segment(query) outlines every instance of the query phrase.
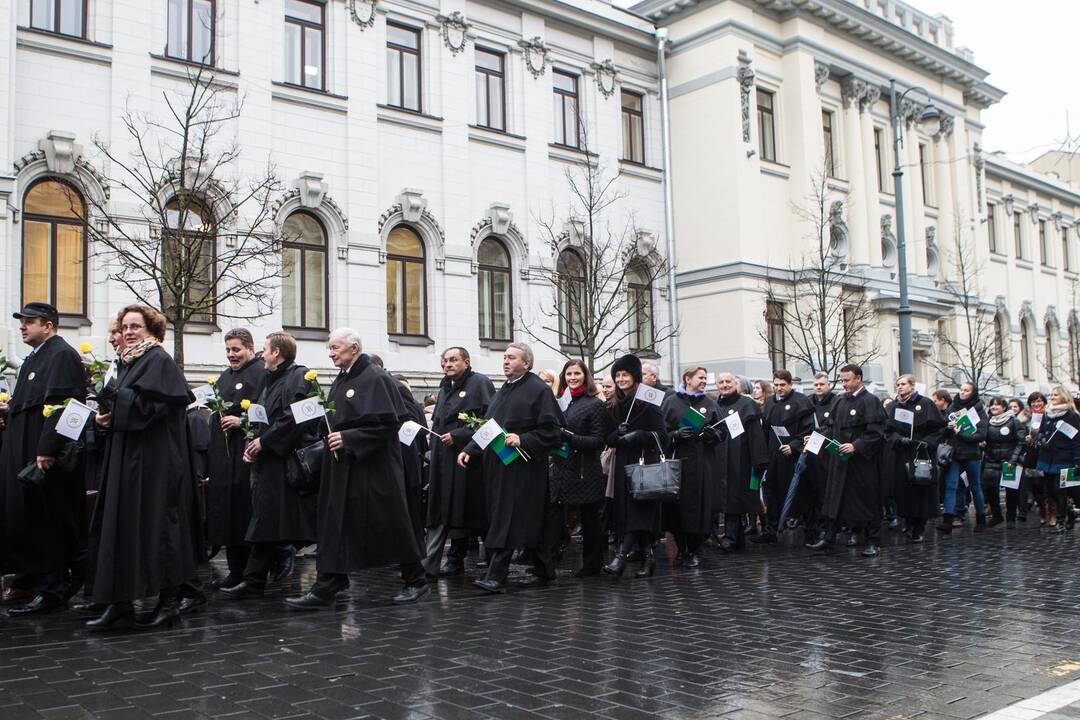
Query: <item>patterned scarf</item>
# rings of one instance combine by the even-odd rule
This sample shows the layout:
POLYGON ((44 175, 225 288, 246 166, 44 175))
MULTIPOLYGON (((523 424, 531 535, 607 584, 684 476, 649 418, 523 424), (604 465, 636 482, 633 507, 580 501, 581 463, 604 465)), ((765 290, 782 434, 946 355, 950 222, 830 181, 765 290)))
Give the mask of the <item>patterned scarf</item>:
POLYGON ((120 353, 120 357, 122 364, 129 365, 142 356, 151 349, 160 345, 160 341, 152 337, 148 337, 134 346, 123 349, 120 353))

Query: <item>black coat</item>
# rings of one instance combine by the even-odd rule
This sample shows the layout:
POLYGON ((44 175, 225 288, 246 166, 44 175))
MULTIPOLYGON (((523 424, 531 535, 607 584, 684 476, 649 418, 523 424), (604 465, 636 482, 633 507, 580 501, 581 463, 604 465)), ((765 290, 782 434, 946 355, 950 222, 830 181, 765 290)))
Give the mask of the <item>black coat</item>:
POLYGON ((720 420, 737 412, 745 432, 732 439, 726 423, 717 425, 722 440, 716 447, 718 472, 715 508, 717 512, 729 514, 757 513, 761 511, 760 490, 751 488, 751 475, 755 470, 760 475, 767 467, 768 457, 766 441, 762 427, 761 409, 752 398, 735 393, 727 396, 718 396, 717 403, 720 420))
MULTIPOLYGON (((806 484, 806 489, 810 491, 812 496, 810 511, 813 516, 821 518, 823 510, 822 505, 826 494, 829 466, 834 457, 823 451, 816 455, 807 453, 807 466, 803 480, 806 484)), ((815 395, 809 396, 814 409, 815 429, 822 433, 826 425, 830 420, 838 395, 830 391, 821 396, 815 395)))
POLYGON ((473 431, 457 417, 462 413, 483 418, 495 393, 494 385, 488 377, 468 369, 454 382, 443 378, 432 418, 432 431, 441 435, 449 433, 454 441, 449 447, 432 439, 427 510, 427 527, 432 528, 444 525, 458 529, 468 529, 482 536, 486 531, 488 522, 482 463, 471 464, 466 470, 457 466, 457 457, 472 439, 473 431))
POLYGON ((507 433, 517 433, 520 437, 522 447, 531 459, 528 463, 522 457, 505 466, 492 449, 482 450, 472 440, 464 450, 471 456, 470 464, 482 460, 487 491, 490 524, 485 539, 485 545, 493 549, 506 549, 535 546, 542 540, 543 518, 548 496, 548 456, 561 442, 560 429, 564 422, 563 415, 549 386, 535 374, 528 372, 515 382, 504 384, 496 393, 488 409, 487 418, 494 418, 507 433))
POLYGON ((567 429, 574 434, 566 441, 570 447, 570 456, 565 460, 557 456, 551 458, 552 498, 557 502, 575 505, 595 503, 603 500, 608 479, 601 466, 600 456, 606 439, 613 429, 610 415, 601 400, 595 397, 583 395, 572 400, 564 415, 567 429))
POLYGON ((183 501, 187 503, 189 508, 190 531, 195 564, 200 564, 206 560, 205 525, 206 513, 204 485, 208 477, 209 467, 208 455, 210 439, 209 414, 205 409, 198 407, 189 407, 186 416, 186 426, 188 438, 190 473, 190 480, 182 495, 183 501))
MULTIPOLYGON (((417 433, 411 446, 402 445, 401 450, 404 474, 404 485, 408 502, 410 520, 419 543, 423 544, 425 516, 422 494, 423 492, 424 460, 428 447, 428 434, 422 431, 417 433)), ((404 413, 402 421, 412 420, 422 427, 427 427, 427 420, 422 408, 405 385, 391 376, 394 380, 404 413)))
POLYGON ((80 448, 54 430, 62 411, 56 411, 50 419, 42 416, 43 405, 61 404, 67 398, 86 399, 87 377, 78 353, 59 336, 52 336, 26 358, 20 368, 9 404, 0 457, 0 569, 24 573, 45 573, 64 568, 85 535, 85 489, 80 448), (44 486, 27 485, 17 478, 18 473, 38 456, 56 457, 65 451, 72 454, 66 467, 57 464, 47 472, 44 486))
POLYGON ((341 433, 344 445, 336 454, 328 452, 324 455, 319 495, 318 572, 341 573, 395 562, 410 563, 419 561, 421 553, 409 511, 402 454, 404 447, 398 439, 399 427, 410 417, 403 406, 399 382, 381 368, 370 363, 368 356, 362 355, 349 371, 336 378, 327 397, 336 406, 330 422, 333 430, 341 433))
POLYGON ((660 446, 667 434, 660 408, 646 402, 633 402, 633 394, 619 398, 614 407, 610 409, 612 426, 616 428, 607 438, 606 444, 616 450, 612 457, 613 489, 612 520, 617 535, 621 536, 631 532, 648 532, 655 536, 660 533, 660 503, 656 501, 636 501, 631 495, 625 470, 628 465, 639 462, 642 457, 647 464, 659 462, 660 446), (640 441, 627 444, 627 440, 621 440, 618 429, 621 424, 627 432, 646 431, 654 436, 643 436, 640 441))
POLYGON ((886 417, 881 401, 863 388, 854 396, 846 393, 838 399, 824 434, 840 444, 851 443, 855 445, 855 454, 847 460, 836 458, 831 462, 823 512, 826 517, 850 528, 862 528, 881 515, 879 462, 884 436, 886 417))
POLYGON ((719 422, 719 412, 715 402, 706 396, 693 396, 680 392, 674 392, 667 395, 661 408, 667 432, 667 445, 670 449, 670 456, 681 460, 681 481, 678 501, 665 503, 662 507, 662 526, 665 531, 707 535, 711 532, 716 489, 717 459, 715 448, 719 441, 720 433, 717 428, 709 427, 719 422), (682 418, 690 406, 704 416, 705 420, 701 431, 687 438, 678 438, 682 418))
POLYGON ((962 433, 958 433, 949 428, 944 429, 944 438, 954 447, 953 460, 980 460, 984 454, 981 445, 986 439, 988 424, 988 416, 981 402, 976 396, 965 401, 957 397, 949 408, 949 415, 971 408, 975 409, 979 417, 979 421, 975 428, 974 434, 967 435, 962 433))
POLYGON ((269 425, 255 425, 262 449, 250 468, 252 516, 245 537, 246 542, 307 544, 316 540, 315 513, 316 494, 310 493, 301 494, 286 482, 286 473, 299 474, 300 470, 295 451, 314 442, 324 430, 324 421, 320 417, 297 426, 290 408, 291 403, 310 397, 314 384, 304 379, 307 368, 290 361, 268 373, 258 401, 266 409, 269 425))
MULTIPOLYGON (((251 518, 251 500, 250 465, 243 461, 243 453, 246 443, 242 429, 231 430, 227 433, 221 429, 219 416, 216 412, 210 419, 209 482, 207 497, 207 532, 209 542, 215 545, 232 546, 243 544, 251 518)), ((222 372, 217 381, 217 391, 221 400, 233 404, 224 414, 239 417, 242 413, 240 402, 245 399, 256 403, 262 391, 267 373, 259 353, 253 359, 235 371, 229 368, 222 372)))
POLYGON ((926 485, 917 485, 912 482, 908 469, 917 451, 917 443, 924 443, 925 447, 918 451, 920 458, 934 459, 937 446, 946 423, 944 418, 931 399, 914 392, 904 401, 896 399, 884 410, 887 418, 880 465, 882 498, 895 497, 897 515, 912 519, 928 519, 937 515, 939 496, 937 483, 926 485), (911 425, 896 420, 897 409, 913 412, 915 424, 911 425))
POLYGON ((1037 435, 1035 441, 1038 448, 1038 465, 1040 469, 1044 466, 1055 468, 1080 466, 1080 434, 1071 440, 1065 433, 1057 431, 1058 423, 1066 423, 1080 431, 1080 416, 1070 410, 1057 417, 1051 417, 1049 412, 1045 413, 1037 435))
MULTIPOLYGON (((769 450, 769 463, 766 480, 767 494, 771 511, 778 516, 789 490, 795 466, 802 451, 804 440, 814 429, 815 418, 814 405, 806 395, 793 390, 782 400, 774 394, 765 400, 762 422, 769 450), (782 444, 789 446, 792 451, 790 455, 785 455, 779 451, 782 444), (781 439, 774 428, 783 428, 789 435, 781 439)), ((812 493, 809 484, 804 485, 801 480, 790 511, 790 517, 801 517, 812 509, 812 493)))
POLYGON ((174 588, 195 575, 195 552, 191 532, 191 472, 185 407, 193 400, 182 372, 165 350, 158 345, 119 370, 101 490, 96 512, 100 517, 100 535, 93 594, 95 603, 116 603, 158 594, 163 589, 174 588))
POLYGON ((1027 431, 1025 425, 1017 418, 1011 414, 1006 421, 997 424, 991 416, 988 426, 986 445, 984 449, 983 484, 993 487, 1000 481, 1003 463, 1017 463, 1020 455, 1022 443, 1027 431))

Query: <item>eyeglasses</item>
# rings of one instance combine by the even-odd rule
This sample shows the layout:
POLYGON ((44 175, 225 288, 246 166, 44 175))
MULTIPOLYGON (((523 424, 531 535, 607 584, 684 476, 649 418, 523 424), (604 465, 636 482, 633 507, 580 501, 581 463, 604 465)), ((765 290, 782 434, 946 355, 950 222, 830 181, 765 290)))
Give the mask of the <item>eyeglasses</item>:
POLYGON ((121 326, 121 332, 140 330, 141 329, 145 329, 145 325, 141 324, 126 324, 121 326))

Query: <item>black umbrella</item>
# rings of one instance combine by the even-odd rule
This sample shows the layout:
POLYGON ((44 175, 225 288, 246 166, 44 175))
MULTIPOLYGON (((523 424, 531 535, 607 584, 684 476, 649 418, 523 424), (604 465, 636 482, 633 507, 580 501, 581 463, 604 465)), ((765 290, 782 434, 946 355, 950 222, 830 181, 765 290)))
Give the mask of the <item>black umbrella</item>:
POLYGON ((806 468, 806 453, 801 453, 794 468, 792 477, 779 519, 777 527, 778 531, 784 527, 785 520, 790 510, 795 498, 801 476, 806 468))

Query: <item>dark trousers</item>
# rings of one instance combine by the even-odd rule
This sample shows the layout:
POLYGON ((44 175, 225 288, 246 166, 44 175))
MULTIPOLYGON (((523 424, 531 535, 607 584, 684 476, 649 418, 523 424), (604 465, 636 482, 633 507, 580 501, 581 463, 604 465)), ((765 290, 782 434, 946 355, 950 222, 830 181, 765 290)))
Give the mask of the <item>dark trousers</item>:
POLYGON ((912 537, 915 537, 924 535, 927 522, 926 518, 906 518, 906 522, 909 530, 912 537))
POLYGON ((251 553, 251 546, 247 544, 233 545, 226 547, 226 557, 229 576, 237 580, 243 576, 249 558, 251 553))
MULTIPOLYGON (((536 546, 527 548, 534 567, 534 573, 539 577, 546 580, 554 579, 556 575, 555 553, 559 546, 565 522, 564 506, 557 503, 549 502, 545 504, 540 542, 536 546)), ((484 578, 504 585, 509 573, 510 562, 514 548, 489 548, 489 563, 484 578)))
POLYGON ((745 528, 742 515, 733 513, 724 513, 724 537, 731 540, 735 543, 736 548, 740 549, 745 546, 745 528))
POLYGON ((988 478, 984 476, 982 486, 984 498, 984 502, 989 505, 992 518, 999 520, 1003 518, 1000 496, 1000 477, 988 478))
POLYGON ((290 545, 270 542, 266 543, 253 543, 250 547, 250 552, 243 571, 243 578, 245 582, 257 587, 264 587, 270 573, 278 569, 286 557, 293 551, 290 545))
POLYGON ((1020 489, 1005 489, 1006 516, 1006 520, 1011 522, 1017 520, 1018 511, 1021 516, 1026 516, 1022 502, 1028 490, 1026 479, 1021 479, 1020 489))
POLYGON ((604 500, 577 506, 582 532, 582 574, 596 574, 600 572, 603 564, 606 538, 602 525, 601 514, 604 500))
POLYGON ((674 534, 676 544, 680 554, 690 554, 697 553, 701 545, 704 541, 704 536, 696 533, 691 533, 679 532, 674 534))
POLYGON ((62 601, 66 598, 69 586, 68 571, 55 572, 36 574, 27 574, 20 576, 19 586, 27 589, 52 601, 62 601))
POLYGON ((463 563, 468 551, 468 537, 464 531, 452 530, 445 524, 429 528, 427 537, 425 557, 422 563, 426 572, 430 575, 438 575, 441 566, 446 540, 450 537, 450 548, 446 554, 447 558, 459 563, 463 563), (461 537, 452 537, 455 535, 461 535, 461 537))

